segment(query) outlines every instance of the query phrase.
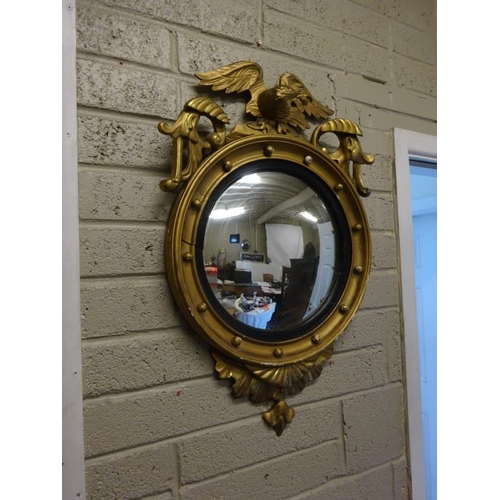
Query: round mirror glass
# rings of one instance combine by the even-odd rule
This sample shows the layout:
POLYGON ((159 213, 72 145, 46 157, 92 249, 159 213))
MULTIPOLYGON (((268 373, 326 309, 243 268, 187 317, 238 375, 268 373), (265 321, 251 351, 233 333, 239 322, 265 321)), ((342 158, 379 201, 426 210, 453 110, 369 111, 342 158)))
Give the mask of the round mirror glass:
POLYGON ((351 258, 350 235, 342 208, 332 190, 310 171, 289 162, 269 161, 260 162, 226 179, 212 196, 202 215, 198 238, 198 268, 204 276, 209 300, 229 324, 245 335, 259 339, 284 340, 301 336, 310 325, 321 321, 337 304, 347 279, 351 258), (239 242, 252 241, 251 249, 245 252, 245 246, 239 242))

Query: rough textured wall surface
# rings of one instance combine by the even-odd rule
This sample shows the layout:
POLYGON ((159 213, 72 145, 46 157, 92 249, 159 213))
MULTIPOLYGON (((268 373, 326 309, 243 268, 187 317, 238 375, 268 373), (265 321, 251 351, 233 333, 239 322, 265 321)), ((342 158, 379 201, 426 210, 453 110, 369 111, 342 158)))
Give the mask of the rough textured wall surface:
MULTIPOLYGON (((392 127, 436 134, 436 5, 429 0, 101 0, 78 2, 77 41, 81 262, 86 478, 88 499, 303 499, 404 500, 409 498, 409 477, 406 458, 406 429, 395 225, 392 127), (279 439, 264 423, 260 413, 268 407, 231 399, 228 383, 216 380, 207 347, 183 324, 166 284, 163 259, 165 223, 174 196, 158 190, 170 162, 170 141, 155 128, 160 119, 174 120, 185 101, 196 94, 194 72, 209 70, 245 58, 262 64, 267 85, 273 86, 282 72, 295 72, 317 97, 342 116, 361 124, 363 150, 376 155, 375 165, 364 168, 364 181, 374 192, 365 202, 373 234, 373 267, 362 308, 336 345, 336 351, 319 379, 290 401, 298 414, 279 439)), ((244 97, 215 95, 234 123, 243 117, 244 97)))

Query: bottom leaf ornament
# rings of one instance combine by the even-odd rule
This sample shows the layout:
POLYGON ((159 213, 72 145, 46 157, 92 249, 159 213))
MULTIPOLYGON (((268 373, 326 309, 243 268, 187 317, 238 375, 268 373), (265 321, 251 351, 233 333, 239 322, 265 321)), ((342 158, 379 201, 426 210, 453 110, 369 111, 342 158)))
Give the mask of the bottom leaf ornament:
POLYGON ((276 403, 272 408, 263 414, 263 418, 269 425, 275 429, 277 435, 280 436, 288 423, 290 423, 295 415, 295 410, 291 407, 284 401, 279 401, 281 402, 276 403))
POLYGON ((216 351, 212 351, 212 356, 215 361, 215 369, 221 379, 233 378, 232 393, 236 398, 249 397, 252 402, 259 403, 269 400, 276 402, 274 406, 263 414, 263 418, 275 431, 279 437, 288 424, 292 422, 296 411, 284 401, 285 397, 297 394, 305 387, 307 383, 317 378, 322 373, 323 363, 333 355, 333 345, 330 345, 317 356, 292 365, 285 365, 278 367, 266 368, 237 362, 224 356, 216 351))

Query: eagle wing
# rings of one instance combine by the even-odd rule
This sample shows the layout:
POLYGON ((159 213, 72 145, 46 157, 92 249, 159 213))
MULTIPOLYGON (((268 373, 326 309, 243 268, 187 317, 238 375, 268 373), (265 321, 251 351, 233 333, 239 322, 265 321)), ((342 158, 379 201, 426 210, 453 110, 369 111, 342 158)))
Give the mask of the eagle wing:
POLYGON ((257 97, 265 88, 263 81, 263 71, 260 65, 256 63, 248 61, 239 61, 215 70, 195 74, 200 80, 200 85, 210 86, 215 91, 223 90, 227 93, 239 93, 248 90, 251 94, 251 99, 246 107, 246 111, 257 117, 262 116, 257 107, 257 97))
POLYGON ((299 111, 317 119, 326 118, 335 112, 314 98, 307 88, 299 78, 292 74, 287 73, 280 76, 280 84, 294 89, 298 92, 297 96, 292 99, 291 100, 299 111))

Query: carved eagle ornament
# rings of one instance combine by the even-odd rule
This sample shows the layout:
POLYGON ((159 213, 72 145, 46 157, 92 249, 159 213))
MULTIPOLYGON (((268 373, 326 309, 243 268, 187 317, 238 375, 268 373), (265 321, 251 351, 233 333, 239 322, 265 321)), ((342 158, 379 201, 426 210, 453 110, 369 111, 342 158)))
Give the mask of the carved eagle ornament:
POLYGON ((201 73, 196 73, 201 85, 208 86, 216 91, 223 90, 227 93, 240 93, 244 91, 250 91, 251 98, 246 107, 246 112, 262 120, 275 122, 278 133, 287 133, 291 127, 303 130, 310 128, 305 116, 311 116, 317 119, 323 119, 333 114, 333 110, 316 100, 298 77, 290 73, 281 74, 278 85, 272 88, 266 88, 263 81, 263 71, 260 65, 254 62, 246 61, 240 61, 222 67, 218 69, 201 73))

